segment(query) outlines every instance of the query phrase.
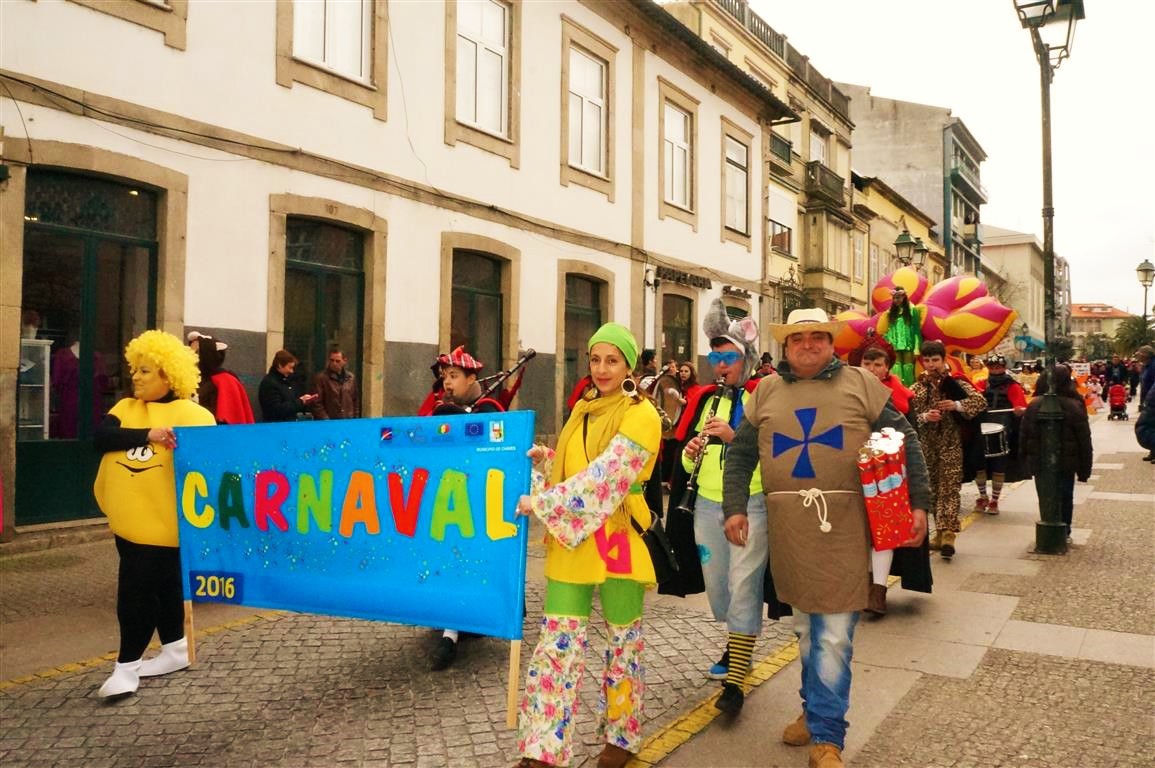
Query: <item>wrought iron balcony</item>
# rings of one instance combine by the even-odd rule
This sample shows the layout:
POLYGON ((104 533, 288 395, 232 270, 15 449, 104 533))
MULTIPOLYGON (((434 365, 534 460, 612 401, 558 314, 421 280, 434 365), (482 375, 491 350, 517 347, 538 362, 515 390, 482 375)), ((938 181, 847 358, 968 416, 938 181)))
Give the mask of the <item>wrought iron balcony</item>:
POLYGON ((820 160, 814 160, 806 164, 806 178, 804 190, 806 194, 812 197, 816 197, 840 207, 845 207, 845 180, 828 168, 820 160))

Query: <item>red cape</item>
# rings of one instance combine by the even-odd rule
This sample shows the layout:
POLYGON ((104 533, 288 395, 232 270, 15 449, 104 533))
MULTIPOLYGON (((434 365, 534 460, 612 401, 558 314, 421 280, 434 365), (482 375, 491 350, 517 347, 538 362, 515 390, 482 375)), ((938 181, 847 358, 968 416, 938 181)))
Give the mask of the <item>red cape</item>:
POLYGON ((217 390, 216 417, 218 424, 249 424, 256 423, 247 393, 239 379, 229 371, 220 371, 210 377, 217 390))

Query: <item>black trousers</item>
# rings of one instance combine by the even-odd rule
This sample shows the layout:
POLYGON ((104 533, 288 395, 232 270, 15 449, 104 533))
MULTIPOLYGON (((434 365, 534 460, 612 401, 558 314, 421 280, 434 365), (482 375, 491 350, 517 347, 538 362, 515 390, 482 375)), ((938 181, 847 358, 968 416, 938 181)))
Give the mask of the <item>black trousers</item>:
POLYGON ((178 641, 184 634, 184 607, 179 548, 134 543, 117 536, 115 541, 120 560, 117 595, 117 614, 121 636, 118 662, 125 663, 141 659, 155 630, 163 643, 178 641))

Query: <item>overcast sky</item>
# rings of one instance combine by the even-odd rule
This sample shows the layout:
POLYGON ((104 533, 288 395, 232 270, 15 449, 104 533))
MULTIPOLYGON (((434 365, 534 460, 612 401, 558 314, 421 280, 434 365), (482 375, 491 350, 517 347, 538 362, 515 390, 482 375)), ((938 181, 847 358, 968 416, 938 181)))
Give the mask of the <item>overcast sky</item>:
MULTIPOLYGON (((1042 243, 1042 184, 1040 78, 1028 31, 1020 26, 1011 0, 751 0, 751 7, 828 78, 869 86, 876 96, 947 107, 964 122, 989 156, 980 169, 989 198, 981 213, 983 223, 1035 234, 1042 243)), ((1055 251, 1071 264, 1073 301, 1103 302, 1140 315, 1143 296, 1134 268, 1145 259, 1155 260, 1155 67, 1150 56, 1155 34, 1155 3, 1150 0, 1085 0, 1086 17, 1078 23, 1071 55, 1056 72, 1051 90, 1055 251)), ((1155 287, 1148 292, 1148 306, 1155 302, 1155 287)))

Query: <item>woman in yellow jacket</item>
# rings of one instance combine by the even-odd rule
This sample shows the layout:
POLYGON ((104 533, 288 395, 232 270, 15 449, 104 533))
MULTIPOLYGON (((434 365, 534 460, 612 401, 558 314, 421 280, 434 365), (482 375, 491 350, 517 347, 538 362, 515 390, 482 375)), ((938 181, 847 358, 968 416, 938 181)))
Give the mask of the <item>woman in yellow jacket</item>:
POLYGON ((643 530, 650 526, 651 514, 641 493, 654 467, 661 439, 661 420, 651 401, 638 395, 630 375, 638 356, 638 343, 626 327, 609 322, 589 339, 590 373, 594 387, 576 405, 558 439, 556 454, 539 445, 529 451, 535 466, 532 495, 520 498, 518 513, 536 515, 548 530, 545 572, 547 583, 540 637, 528 666, 524 696, 521 702, 518 735, 521 768, 569 765, 575 707, 583 671, 587 628, 595 586, 599 588, 608 641, 601 687, 599 734, 605 744, 596 764, 601 768, 620 768, 639 750, 644 682, 642 620, 644 592, 655 584, 653 564, 634 523, 643 530))
POLYGON ((191 401, 200 379, 196 354, 175 336, 153 329, 130 341, 124 353, 132 375, 133 396, 116 403, 94 434, 94 447, 103 454, 93 490, 101 511, 108 517, 120 559, 117 594, 117 614, 121 635, 118 659, 112 674, 99 691, 102 697, 122 697, 136 692, 141 677, 162 675, 189 666, 187 641, 184 635, 184 604, 180 563, 173 458, 176 426, 210 426, 216 423, 210 411, 191 401), (159 656, 144 662, 143 655, 155 630, 163 646, 159 656))

